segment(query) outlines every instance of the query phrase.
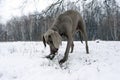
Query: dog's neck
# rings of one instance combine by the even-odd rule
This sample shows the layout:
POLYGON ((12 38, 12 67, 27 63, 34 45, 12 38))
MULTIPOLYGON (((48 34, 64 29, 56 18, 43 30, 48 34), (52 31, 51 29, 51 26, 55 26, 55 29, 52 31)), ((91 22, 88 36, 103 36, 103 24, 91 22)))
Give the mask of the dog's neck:
POLYGON ((55 28, 50 28, 54 31, 59 31, 55 28))
POLYGON ((54 28, 50 28, 54 31, 57 31, 60 35, 60 32, 57 28, 53 27, 54 28))
POLYGON ((53 31, 57 31, 60 35, 61 36, 65 36, 65 33, 59 30, 55 27, 51 28, 53 31))

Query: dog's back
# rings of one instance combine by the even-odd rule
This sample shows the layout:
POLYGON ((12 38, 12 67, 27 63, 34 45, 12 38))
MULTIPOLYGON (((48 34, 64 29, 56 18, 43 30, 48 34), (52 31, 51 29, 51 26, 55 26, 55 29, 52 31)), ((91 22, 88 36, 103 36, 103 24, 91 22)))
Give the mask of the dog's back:
MULTIPOLYGON (((79 12, 74 10, 69 10, 65 12, 64 13, 59 15, 57 19, 56 17, 55 25, 57 25, 57 28, 63 29, 64 25, 63 27, 60 25, 65 24, 69 24, 73 26, 69 27, 70 29, 71 27, 72 32, 75 32, 76 28, 77 30, 78 22, 82 20, 82 18, 79 12)), ((83 23, 82 21, 81 23, 83 23)))

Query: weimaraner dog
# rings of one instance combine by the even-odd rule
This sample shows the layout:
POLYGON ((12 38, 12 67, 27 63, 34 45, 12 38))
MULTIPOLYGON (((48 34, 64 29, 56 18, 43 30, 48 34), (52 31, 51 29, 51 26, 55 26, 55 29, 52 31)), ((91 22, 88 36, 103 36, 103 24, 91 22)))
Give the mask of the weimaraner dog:
MULTIPOLYGON (((65 12, 64 13, 59 15, 54 22, 51 28, 49 29, 48 30, 43 36, 43 42, 46 48, 46 42, 50 47, 50 54, 47 56, 46 57, 52 60, 54 58, 55 54, 58 50, 60 45, 61 45, 62 41, 62 36, 65 36, 67 39, 67 44, 66 51, 65 51, 63 59, 62 59, 58 62, 61 64, 65 62, 68 58, 68 55, 71 47, 71 52, 73 52, 74 45, 73 41, 73 37, 75 34, 75 32, 79 32, 81 34, 85 41, 86 45, 86 53, 89 53, 88 45, 87 40, 87 35, 85 25, 83 20, 79 12, 74 10, 69 10, 65 12)), ((82 43, 82 40, 81 41, 82 43)))

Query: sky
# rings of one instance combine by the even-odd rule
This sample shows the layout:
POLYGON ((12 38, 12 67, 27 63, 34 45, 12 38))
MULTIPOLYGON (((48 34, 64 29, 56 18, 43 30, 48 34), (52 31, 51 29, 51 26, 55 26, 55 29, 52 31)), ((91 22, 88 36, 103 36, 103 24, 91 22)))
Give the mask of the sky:
POLYGON ((3 22, 4 23, 12 17, 15 16, 19 16, 24 15, 35 12, 37 10, 38 11, 42 11, 43 10, 53 2, 50 0, 0 0, 0 19, 1 17, 0 22, 3 22))
MULTIPOLYGON (((22 15, 26 15, 30 13, 32 13, 36 11, 40 11, 39 12, 43 10, 48 6, 51 4, 53 4, 51 3, 55 0, 0 0, 0 22, 4 23, 12 17, 14 16, 18 16, 18 17, 22 15), (27 1, 29 2, 26 2, 27 1)), ((120 3, 120 0, 115 0, 119 3, 120 3)))

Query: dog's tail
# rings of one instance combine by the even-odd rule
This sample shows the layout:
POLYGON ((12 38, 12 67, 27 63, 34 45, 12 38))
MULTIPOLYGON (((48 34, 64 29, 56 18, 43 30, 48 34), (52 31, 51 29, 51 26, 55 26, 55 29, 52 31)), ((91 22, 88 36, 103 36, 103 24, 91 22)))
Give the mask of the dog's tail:
POLYGON ((77 32, 79 33, 81 43, 83 44, 83 37, 81 31, 77 32))

